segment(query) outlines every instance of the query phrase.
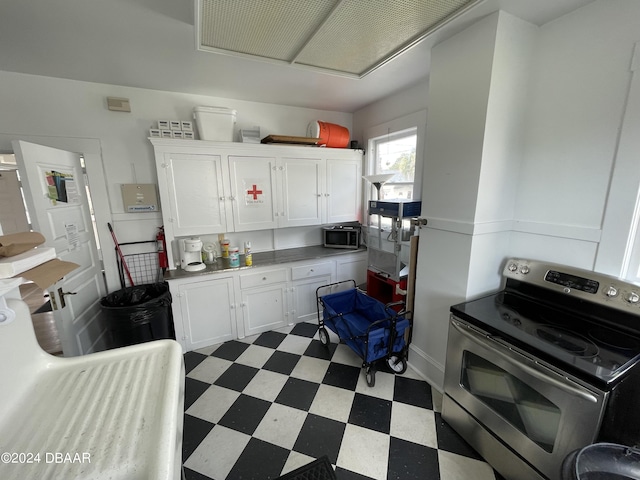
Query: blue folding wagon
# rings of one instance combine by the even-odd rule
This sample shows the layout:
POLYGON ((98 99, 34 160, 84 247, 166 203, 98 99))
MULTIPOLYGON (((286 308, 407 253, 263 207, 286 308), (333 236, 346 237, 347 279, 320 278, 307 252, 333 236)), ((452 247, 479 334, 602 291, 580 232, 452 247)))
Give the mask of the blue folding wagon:
POLYGON ((323 345, 328 346, 330 341, 326 328, 330 329, 362 359, 368 386, 373 387, 375 383, 375 373, 374 362, 384 359, 392 371, 398 374, 404 373, 407 368, 408 347, 410 340, 411 327, 410 312, 406 312, 404 302, 396 302, 385 304, 367 295, 356 287, 355 279, 320 286, 316 291, 318 314, 319 339, 323 345), (332 291, 350 286, 352 288, 322 295, 322 292, 332 291), (408 333, 406 340, 404 331, 408 333))

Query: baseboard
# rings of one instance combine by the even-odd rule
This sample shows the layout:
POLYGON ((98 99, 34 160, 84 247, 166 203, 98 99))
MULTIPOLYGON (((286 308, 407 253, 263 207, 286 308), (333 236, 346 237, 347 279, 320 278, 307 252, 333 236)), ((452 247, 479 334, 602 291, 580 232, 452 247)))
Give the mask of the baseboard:
POLYGON ((444 377, 444 365, 438 362, 423 351, 414 345, 409 345, 409 354, 408 365, 427 381, 431 386, 440 392, 443 393, 444 377))

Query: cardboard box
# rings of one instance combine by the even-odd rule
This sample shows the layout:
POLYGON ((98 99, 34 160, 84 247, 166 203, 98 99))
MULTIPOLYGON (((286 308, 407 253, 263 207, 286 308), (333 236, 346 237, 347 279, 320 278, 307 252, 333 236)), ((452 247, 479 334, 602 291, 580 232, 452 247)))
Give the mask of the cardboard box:
POLYGON ((21 232, 23 233, 18 233, 0 236, 0 257, 9 257, 21 254, 38 246, 44 244, 46 240, 44 236, 37 232, 21 232))
POLYGON ((39 287, 42 289, 46 289, 61 279, 67 274, 79 267, 80 266, 72 262, 62 261, 58 259, 54 259, 20 274, 20 276, 35 283, 39 287))
POLYGON ((80 266, 74 263, 55 259, 46 260, 51 257, 51 249, 55 257, 55 249, 43 248, 41 253, 36 247, 43 244, 45 240, 44 236, 37 232, 24 232, 0 236, 0 253, 7 269, 14 270, 19 270, 28 266, 30 268, 14 275, 19 276, 33 282, 41 288, 46 289, 80 266), (35 265, 31 258, 39 257, 42 263, 35 265))

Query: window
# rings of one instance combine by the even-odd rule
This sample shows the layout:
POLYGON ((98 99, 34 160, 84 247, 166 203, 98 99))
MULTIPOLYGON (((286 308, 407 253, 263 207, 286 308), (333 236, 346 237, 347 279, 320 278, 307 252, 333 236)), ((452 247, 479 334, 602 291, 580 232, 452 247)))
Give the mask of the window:
MULTIPOLYGON (((404 130, 372 139, 372 152, 369 170, 370 174, 395 174, 392 178, 382 185, 380 193, 380 199, 393 200, 399 199, 404 200, 413 200, 419 192, 414 192, 414 185, 416 166, 417 127, 404 130)), ((377 199, 377 193, 374 186, 370 194, 370 199, 377 199)))

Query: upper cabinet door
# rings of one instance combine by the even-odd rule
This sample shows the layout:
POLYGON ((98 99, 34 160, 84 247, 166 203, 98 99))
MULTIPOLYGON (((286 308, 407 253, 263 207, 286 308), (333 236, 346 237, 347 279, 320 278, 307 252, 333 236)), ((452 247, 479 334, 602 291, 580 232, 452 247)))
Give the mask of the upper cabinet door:
POLYGON ((277 167, 280 197, 279 227, 287 227, 317 225, 322 224, 322 195, 321 188, 325 167, 325 161, 321 159, 299 158, 283 158, 277 167))
POLYGON ((276 162, 275 158, 252 156, 229 156, 229 167, 231 183, 231 195, 233 215, 234 231, 238 232, 276 228, 278 224, 277 219, 278 212, 276 206, 276 162))
POLYGON ((361 162, 361 157, 355 158, 354 157, 341 159, 327 159, 326 164, 326 190, 323 195, 326 199, 326 216, 325 223, 334 223, 361 220, 361 187, 362 183, 361 162))
POLYGON ((170 214, 169 220, 174 236, 182 236, 221 233, 229 231, 225 209, 225 197, 223 163, 220 155, 182 154, 167 153, 164 157, 165 161, 157 173, 161 174, 161 169, 165 171, 166 175, 170 214))

